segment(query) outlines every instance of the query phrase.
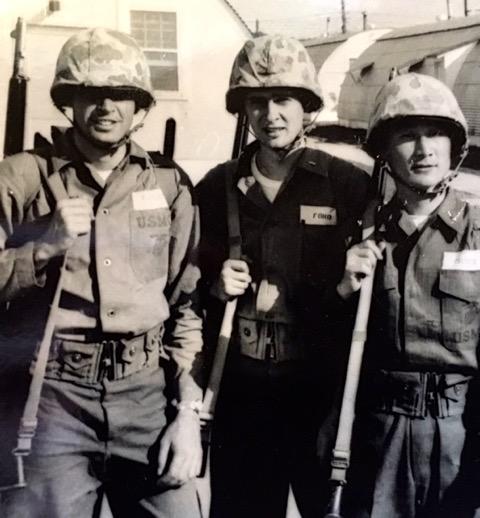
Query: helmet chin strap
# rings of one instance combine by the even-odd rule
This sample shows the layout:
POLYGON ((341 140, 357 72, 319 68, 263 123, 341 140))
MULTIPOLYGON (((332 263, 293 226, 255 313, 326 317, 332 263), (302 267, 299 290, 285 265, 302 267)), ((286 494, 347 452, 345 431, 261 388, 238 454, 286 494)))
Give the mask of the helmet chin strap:
POLYGON ((405 187, 416 194, 426 199, 432 199, 444 193, 450 183, 459 175, 459 169, 467 154, 467 150, 462 147, 458 161, 454 169, 439 182, 436 185, 428 187, 424 189, 411 185, 393 171, 387 161, 383 159, 383 164, 390 175, 394 180, 400 183, 405 187))
MULTIPOLYGON (((303 146, 304 139, 306 135, 314 126, 315 122, 319 115, 319 111, 317 111, 314 118, 309 124, 305 125, 292 142, 287 146, 283 148, 276 150, 275 151, 280 160, 281 161, 285 160, 289 155, 297 150, 303 146)), ((249 126, 248 131, 256 138, 257 138, 249 126)))
POLYGON ((145 110, 142 119, 126 132, 126 133, 119 141, 111 143, 107 142, 103 142, 95 138, 83 131, 81 127, 75 122, 74 118, 69 117, 66 111, 65 106, 60 110, 65 117, 81 136, 93 146, 97 148, 108 152, 112 154, 118 149, 129 141, 132 134, 143 127, 145 118, 148 114, 149 110, 145 110))

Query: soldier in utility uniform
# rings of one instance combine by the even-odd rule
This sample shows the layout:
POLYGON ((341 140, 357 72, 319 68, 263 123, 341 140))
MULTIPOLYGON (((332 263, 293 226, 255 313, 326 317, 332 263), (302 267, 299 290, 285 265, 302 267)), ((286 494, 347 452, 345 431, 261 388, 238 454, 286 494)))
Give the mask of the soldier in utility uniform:
POLYGON ((453 94, 443 83, 432 77, 411 73, 397 77, 385 85, 377 97, 367 136, 367 148, 375 159, 383 162, 397 187, 392 200, 378 213, 377 240, 369 240, 353 247, 348 253, 344 281, 344 296, 359 289, 362 276, 370 274, 376 261, 373 297, 363 375, 360 386, 350 482, 349 517, 402 518, 473 516, 473 511, 463 514, 470 503, 464 498, 469 484, 478 484, 464 476, 462 464, 471 430, 475 436, 466 408, 466 400, 478 370, 478 349, 480 325, 480 221, 478 208, 464 201, 449 184, 456 174, 467 148, 467 124, 453 94))
MULTIPOLYGON (((128 35, 108 29, 91 29, 72 36, 60 51, 51 93, 54 104, 70 118, 73 128, 56 131, 53 145, 9 157, 0 164, 0 294, 8 304, 6 322, 2 324, 2 369, 7 378, 31 360, 44 327, 63 255, 67 263, 38 415, 38 427, 26 468, 27 488, 6 494, 1 515, 9 517, 65 518, 98 516, 102 498, 105 494, 114 517, 199 517, 194 481, 201 464, 198 411, 202 395, 192 369, 201 345, 201 319, 197 313, 196 290, 199 274, 195 256, 199 237, 197 214, 188 177, 172 163, 154 164, 148 154, 129 138, 135 123, 154 103, 147 62, 138 45, 128 35), (48 186, 60 185, 65 195, 58 198, 48 186)), ((1 394, 1 414, 12 410, 10 398, 19 390, 18 384, 1 394)))
POLYGON ((256 140, 245 148, 240 158, 217 166, 198 185, 200 212, 202 221, 201 264, 207 302, 207 336, 215 323, 215 316, 229 297, 238 297, 238 309, 214 423, 212 462, 212 517, 284 517, 290 484, 303 517, 319 516, 325 504, 328 463, 319 466, 316 456, 316 436, 319 424, 328 405, 336 377, 332 368, 340 364, 322 353, 329 340, 333 320, 352 309, 335 291, 342 274, 348 239, 363 211, 369 184, 368 176, 350 164, 314 148, 305 136, 304 115, 320 109, 322 101, 314 67, 306 51, 298 41, 280 36, 262 36, 245 43, 234 61, 226 102, 228 111, 234 114, 245 111, 256 140), (229 258, 229 240, 241 240, 243 258, 229 258), (227 220, 238 219, 240 236, 228 236, 227 220), (231 195, 237 203, 226 203, 231 195))

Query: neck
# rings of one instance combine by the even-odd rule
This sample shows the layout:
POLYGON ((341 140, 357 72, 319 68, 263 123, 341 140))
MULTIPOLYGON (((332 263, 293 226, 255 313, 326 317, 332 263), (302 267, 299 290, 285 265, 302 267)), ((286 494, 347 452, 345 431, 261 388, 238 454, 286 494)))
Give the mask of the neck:
POLYGON ((127 147, 125 143, 118 147, 112 150, 109 150, 97 147, 90 142, 75 129, 73 133, 73 138, 76 146, 85 159, 85 161, 92 165, 95 169, 102 170, 112 170, 120 163, 125 156, 127 151, 127 147))
POLYGON ((429 215, 435 211, 443 201, 446 195, 446 190, 432 198, 415 192, 410 190, 401 184, 397 184, 397 193, 396 195, 402 204, 406 212, 412 215, 429 215))
POLYGON ((301 149, 296 150, 285 155, 285 150, 278 150, 278 151, 267 146, 261 145, 257 155, 257 165, 263 175, 272 180, 284 180, 293 168, 299 156, 301 149))

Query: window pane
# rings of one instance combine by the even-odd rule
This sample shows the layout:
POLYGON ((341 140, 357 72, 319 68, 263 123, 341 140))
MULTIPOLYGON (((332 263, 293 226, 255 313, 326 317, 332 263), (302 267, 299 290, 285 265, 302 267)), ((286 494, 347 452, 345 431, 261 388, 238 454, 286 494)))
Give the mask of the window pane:
POLYGON ((153 87, 159 90, 178 90, 178 66, 176 49, 177 45, 176 13, 141 11, 131 11, 131 34, 137 41, 142 48, 150 50, 145 50, 145 54, 150 67, 153 87))
POLYGON ((178 90, 178 76, 177 67, 164 67, 150 66, 153 88, 157 90, 161 90, 174 91, 178 90))

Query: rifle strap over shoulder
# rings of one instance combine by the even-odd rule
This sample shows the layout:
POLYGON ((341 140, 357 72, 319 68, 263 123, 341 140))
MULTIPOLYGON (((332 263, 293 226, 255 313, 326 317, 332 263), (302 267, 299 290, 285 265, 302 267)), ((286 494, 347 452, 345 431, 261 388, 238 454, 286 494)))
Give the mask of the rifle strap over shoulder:
POLYGON ((227 221, 229 245, 229 257, 232 259, 240 259, 242 255, 242 245, 239 208, 238 195, 234 182, 235 178, 235 170, 232 168, 228 168, 226 172, 225 183, 226 189, 227 221))

